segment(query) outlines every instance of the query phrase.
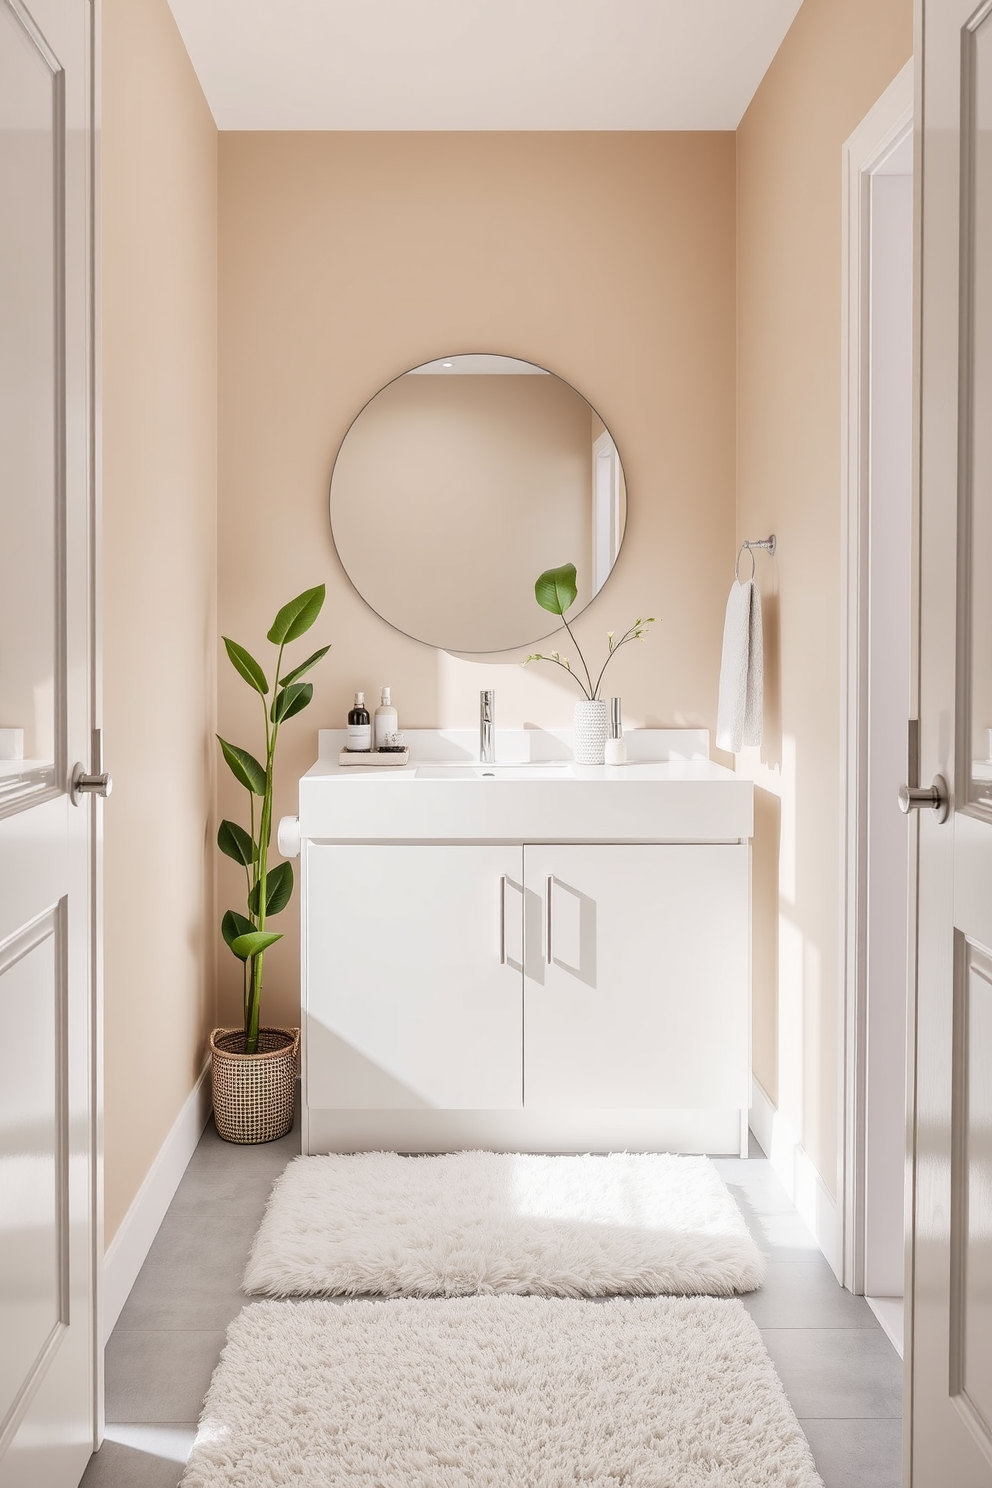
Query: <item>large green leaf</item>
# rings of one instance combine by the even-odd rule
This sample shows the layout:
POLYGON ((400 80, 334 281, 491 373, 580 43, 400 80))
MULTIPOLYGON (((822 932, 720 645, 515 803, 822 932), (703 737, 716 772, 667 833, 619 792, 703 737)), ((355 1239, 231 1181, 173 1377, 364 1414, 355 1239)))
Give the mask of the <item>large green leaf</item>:
POLYGON ((264 767, 247 751, 224 740, 221 736, 217 736, 225 759, 236 779, 256 796, 264 796, 266 777, 264 767))
POLYGON ((282 645, 294 640, 303 634, 311 627, 320 611, 325 597, 325 585, 321 585, 305 591, 280 609, 267 635, 269 640, 275 644, 282 645))
POLYGON ((276 933, 253 930, 235 938, 231 944, 231 950, 239 959, 244 960, 258 956, 282 937, 281 933, 276 933))
MULTIPOLYGON (((233 942, 242 935, 255 933, 255 926, 249 918, 234 911, 229 910, 224 915, 221 924, 222 935, 227 945, 233 949, 233 942)), ((238 958, 244 960, 248 959, 247 954, 238 958)))
POLYGON ((311 683, 293 683, 281 691, 274 700, 271 709, 271 717, 274 723, 280 723, 294 716, 304 709, 312 699, 313 687, 311 683))
POLYGON ((281 685, 288 685, 295 682, 316 664, 331 649, 330 645, 321 648, 281 679, 281 685))
MULTIPOLYGON (((294 886, 294 876, 291 862, 285 861, 275 865, 266 875, 266 916, 277 914, 285 908, 291 898, 294 886)), ((259 909, 259 886, 257 882, 252 889, 249 899, 249 908, 252 914, 258 915, 259 909)))
POLYGON ((255 858, 255 845, 251 836, 244 828, 225 818, 220 824, 217 836, 217 843, 220 850, 242 866, 250 867, 255 858))
POLYGON ((258 692, 264 696, 269 692, 269 685, 260 664, 240 645, 227 637, 223 637, 228 656, 240 675, 258 692))
POLYGON ((568 563, 557 568, 546 571, 537 580, 535 586, 535 596, 539 605, 552 614, 563 615, 575 600, 577 595, 576 572, 575 564, 568 563))
POLYGON ((290 901, 294 886, 294 874, 291 862, 285 861, 278 864, 267 876, 266 886, 267 892, 266 916, 277 914, 283 910, 290 901))

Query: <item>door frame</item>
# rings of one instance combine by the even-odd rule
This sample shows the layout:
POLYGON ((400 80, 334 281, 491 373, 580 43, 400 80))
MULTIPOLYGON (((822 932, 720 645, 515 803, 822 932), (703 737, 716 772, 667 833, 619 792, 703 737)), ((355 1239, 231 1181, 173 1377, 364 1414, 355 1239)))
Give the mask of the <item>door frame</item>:
MULTIPOLYGON (((102 266, 101 217, 102 63, 102 0, 85 0, 89 14, 88 105, 89 136, 87 146, 89 224, 87 238, 89 259, 87 267, 89 380, 88 387, 89 498, 87 515, 89 602, 89 708, 92 738, 100 731, 99 755, 102 763, 103 713, 102 504, 103 451, 102 430, 102 266)), ((93 1322, 94 1452, 100 1449, 105 1436, 104 1217, 104 901, 103 886, 104 840, 104 810, 94 797, 90 810, 90 1049, 90 1107, 91 1221, 93 1322)), ((100 768, 99 762, 91 757, 91 768, 100 768)))
MULTIPOLYGON (((867 1003, 868 721, 870 284, 871 178, 914 127, 914 61, 907 62, 842 148, 842 302, 841 701, 841 969, 843 978, 841 1191, 843 1207, 843 1284, 854 1293, 863 1293, 865 1279, 867 1083, 867 1003)), ((918 264, 919 193, 914 169, 914 264, 918 264)), ((919 275, 914 267, 914 369, 917 362, 919 275)), ((915 511, 912 526, 912 586, 915 605, 918 551, 915 511)), ((907 1004, 907 1059, 910 1035, 907 1004)))

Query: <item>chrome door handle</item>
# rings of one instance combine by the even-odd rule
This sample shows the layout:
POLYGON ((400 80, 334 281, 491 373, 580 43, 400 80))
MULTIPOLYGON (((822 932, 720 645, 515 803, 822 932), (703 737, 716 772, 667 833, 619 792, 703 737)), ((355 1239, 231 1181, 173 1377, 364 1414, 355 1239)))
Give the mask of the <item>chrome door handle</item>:
POLYGON ((70 797, 74 805, 80 806, 85 795, 96 795, 106 799, 112 792, 112 780, 109 773, 89 774, 82 763, 77 762, 73 769, 70 781, 70 797))
POLYGON ((941 775, 936 775, 930 788, 904 786, 899 787, 898 798, 899 809, 906 815, 912 810, 928 808, 935 811, 937 823, 944 823, 949 816, 950 802, 950 794, 946 779, 941 775))
POLYGON ((75 806, 80 806, 85 795, 97 795, 105 799, 111 794, 112 786, 111 776, 103 770, 103 753, 102 730, 95 728, 92 732, 92 757, 95 767, 94 773, 89 773, 83 763, 77 762, 74 766, 70 778, 69 791, 70 799, 75 806))

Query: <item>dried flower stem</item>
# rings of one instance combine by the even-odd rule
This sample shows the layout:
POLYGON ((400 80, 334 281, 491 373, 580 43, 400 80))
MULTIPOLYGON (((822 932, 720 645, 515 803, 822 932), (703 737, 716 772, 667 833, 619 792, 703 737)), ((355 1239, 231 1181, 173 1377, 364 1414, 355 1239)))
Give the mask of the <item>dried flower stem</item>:
POLYGON ((563 659, 557 651, 546 655, 537 652, 527 657, 524 666, 532 661, 547 661, 561 667, 576 681, 586 698, 591 701, 599 700, 601 687, 606 670, 611 660, 623 646, 634 640, 643 639, 646 626, 654 623, 654 617, 636 619, 619 641, 614 640, 614 632, 608 632, 608 655, 594 685, 582 651, 563 613, 561 618, 578 655, 586 678, 586 682, 571 668, 568 658, 563 659))

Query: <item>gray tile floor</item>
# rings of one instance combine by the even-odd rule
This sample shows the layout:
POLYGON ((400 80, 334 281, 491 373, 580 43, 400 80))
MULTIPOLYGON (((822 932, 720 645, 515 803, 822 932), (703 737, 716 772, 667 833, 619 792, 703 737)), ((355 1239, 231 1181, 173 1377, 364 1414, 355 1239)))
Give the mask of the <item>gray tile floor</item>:
MULTIPOLYGON (((299 1149, 298 1125, 286 1139, 265 1146, 241 1148, 220 1141, 211 1121, 203 1135, 107 1347, 106 1441, 83 1475, 83 1488, 175 1488, 193 1440, 200 1407, 230 1322, 246 1302, 239 1284, 251 1241, 275 1178, 299 1149)), ((770 1255, 766 1285, 743 1300, 759 1326, 794 1408, 806 1433, 827 1488, 900 1488, 902 1364, 865 1302, 841 1289, 761 1152, 755 1146, 750 1160, 720 1159, 715 1163, 743 1211, 760 1246, 770 1255)))

